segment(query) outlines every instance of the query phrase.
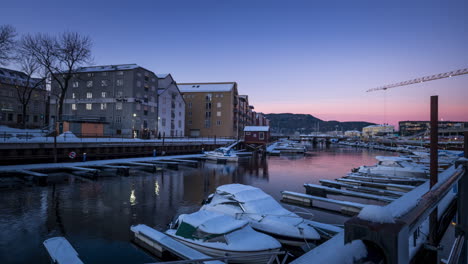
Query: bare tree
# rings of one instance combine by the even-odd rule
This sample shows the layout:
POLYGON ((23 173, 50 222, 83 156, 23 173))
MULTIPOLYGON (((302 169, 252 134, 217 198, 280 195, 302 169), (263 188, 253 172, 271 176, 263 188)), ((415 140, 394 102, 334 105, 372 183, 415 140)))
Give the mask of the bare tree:
POLYGON ((10 25, 3 25, 1 26, 0 27, 0 65, 6 65, 8 61, 10 61, 13 57, 14 47, 15 49, 14 43, 15 45, 16 30, 10 25))
POLYGON ((21 50, 31 56, 38 64, 45 68, 52 82, 53 90, 56 86, 58 102, 57 121, 63 121, 63 105, 66 93, 69 87, 70 81, 75 71, 84 64, 91 63, 91 51, 92 43, 90 38, 75 32, 65 32, 56 37, 45 34, 27 35, 22 39, 21 50))
POLYGON ((34 91, 40 93, 40 96, 44 96, 43 91, 39 89, 45 89, 45 82, 46 78, 44 73, 43 78, 36 78, 40 73, 41 68, 40 66, 33 57, 26 53, 19 51, 17 55, 16 60, 21 70, 24 74, 25 80, 21 85, 16 85, 17 98, 22 107, 22 127, 26 129, 26 117, 28 113, 28 106, 31 100, 34 91))

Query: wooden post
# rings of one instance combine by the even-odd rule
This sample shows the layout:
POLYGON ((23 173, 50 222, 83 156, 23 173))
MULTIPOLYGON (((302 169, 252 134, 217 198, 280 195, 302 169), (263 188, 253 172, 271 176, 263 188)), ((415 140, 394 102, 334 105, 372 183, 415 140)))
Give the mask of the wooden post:
MULTIPOLYGON (((430 134, 430 187, 432 188, 438 181, 438 96, 431 96, 430 109, 430 123, 431 127, 430 134)), ((429 244, 435 248, 439 247, 438 246, 437 236, 438 226, 438 208, 436 207, 430 215, 429 220, 429 244)), ((438 263, 438 250, 432 250, 432 252, 427 252, 430 254, 430 258, 431 263, 438 263)))

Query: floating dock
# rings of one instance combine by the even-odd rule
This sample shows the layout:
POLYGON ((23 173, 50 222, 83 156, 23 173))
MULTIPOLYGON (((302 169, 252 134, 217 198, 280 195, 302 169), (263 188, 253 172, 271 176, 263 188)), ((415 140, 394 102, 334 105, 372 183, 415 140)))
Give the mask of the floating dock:
MULTIPOLYGON (((134 234, 135 242, 159 257, 164 251, 168 251, 184 260, 192 260, 207 259, 212 258, 204 254, 181 243, 175 240, 161 232, 142 224, 134 226, 130 228, 134 234)), ((206 261, 202 263, 213 264, 222 264, 225 262, 217 261, 206 261)))
POLYGON ((68 240, 63 237, 54 237, 44 241, 43 244, 47 251, 53 263, 62 264, 84 264, 78 256, 78 254, 68 241, 68 240))
POLYGON ((333 209, 316 206, 315 202, 321 202, 340 206, 339 212, 343 214, 350 215, 356 215, 367 205, 363 204, 354 202, 344 201, 327 198, 305 194, 295 192, 287 191, 282 191, 282 201, 293 204, 316 208, 324 209, 329 210, 333 210, 333 209))
POLYGON ((327 197, 327 195, 337 195, 353 197, 367 199, 372 200, 389 203, 395 200, 395 198, 387 197, 389 196, 376 195, 365 193, 353 191, 339 189, 327 187, 319 185, 313 184, 304 184, 305 189, 307 194, 319 196, 323 197, 327 197))

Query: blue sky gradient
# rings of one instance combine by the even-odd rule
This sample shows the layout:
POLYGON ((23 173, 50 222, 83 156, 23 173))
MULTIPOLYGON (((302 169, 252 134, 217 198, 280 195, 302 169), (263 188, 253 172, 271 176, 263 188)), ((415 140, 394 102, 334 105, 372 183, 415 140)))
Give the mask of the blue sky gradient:
POLYGON ((308 113, 326 120, 360 120, 395 123, 400 120, 429 118, 429 95, 440 95, 440 117, 446 120, 468 120, 468 75, 416 85, 392 89, 385 92, 364 93, 370 88, 427 75, 468 67, 468 1, 345 1, 147 1, 10 1, 2 4, 1 24, 11 24, 21 33, 77 31, 91 36, 93 44, 94 64, 113 64, 136 63, 158 73, 172 73, 177 82, 238 81, 240 93, 246 94, 259 112, 283 112, 308 113))

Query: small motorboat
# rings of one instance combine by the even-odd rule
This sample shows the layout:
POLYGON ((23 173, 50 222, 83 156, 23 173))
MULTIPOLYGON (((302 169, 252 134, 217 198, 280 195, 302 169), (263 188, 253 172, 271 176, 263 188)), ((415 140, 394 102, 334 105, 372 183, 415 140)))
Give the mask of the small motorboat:
POLYGON ((371 166, 362 166, 356 171, 362 174, 373 175, 393 176, 398 177, 428 178, 428 171, 426 167, 420 164, 415 163, 411 158, 401 157, 395 157, 377 156, 378 164, 371 166))
POLYGON ((236 219, 245 220, 256 230, 271 236, 277 239, 283 244, 292 246, 315 245, 317 241, 321 239, 321 235, 318 233, 324 234, 324 238, 331 234, 335 234, 343 230, 335 226, 319 223, 305 219, 283 208, 275 199, 258 188, 246 185, 238 184, 229 184, 218 187, 215 193, 210 195, 203 205, 202 210, 217 212, 236 217, 236 219))
POLYGON ((206 159, 211 160, 218 161, 237 162, 238 162, 239 158, 236 151, 232 149, 222 147, 217 149, 213 151, 210 151, 204 152, 206 159))
POLYGON ((230 216, 212 211, 201 210, 191 214, 183 214, 179 216, 177 220, 165 233, 169 236, 186 245, 212 257, 218 257, 229 256, 235 258, 229 259, 229 263, 267 263, 270 258, 279 252, 281 245, 277 240, 270 236, 253 230, 245 220, 237 220, 230 216))

